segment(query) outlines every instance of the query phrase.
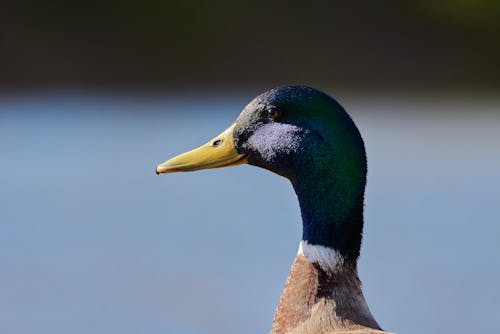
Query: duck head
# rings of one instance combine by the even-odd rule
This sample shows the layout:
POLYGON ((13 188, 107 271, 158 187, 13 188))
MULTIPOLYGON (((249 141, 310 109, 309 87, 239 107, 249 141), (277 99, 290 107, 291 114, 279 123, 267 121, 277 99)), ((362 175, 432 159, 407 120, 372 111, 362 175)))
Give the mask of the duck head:
POLYGON ((313 88, 302 86, 286 86, 273 89, 254 98, 243 110, 239 116, 229 128, 201 147, 175 157, 159 165, 155 171, 159 173, 183 172, 237 165, 245 163, 264 168, 289 179, 298 195, 304 226, 303 240, 310 243, 335 248, 346 258, 357 259, 361 240, 363 200, 366 177, 366 159, 363 141, 359 132, 352 120, 339 103, 329 96, 313 88))

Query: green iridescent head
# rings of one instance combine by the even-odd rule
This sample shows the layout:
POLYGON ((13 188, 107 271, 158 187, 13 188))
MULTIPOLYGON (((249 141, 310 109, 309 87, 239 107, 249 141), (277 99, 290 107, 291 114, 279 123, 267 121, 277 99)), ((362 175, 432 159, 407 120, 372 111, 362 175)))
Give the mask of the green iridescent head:
POLYGON ((303 239, 312 244, 317 244, 336 249, 346 258, 356 260, 359 254, 363 219, 363 202, 366 179, 366 157, 363 141, 359 132, 352 120, 339 103, 329 96, 315 89, 304 86, 287 86, 276 88, 259 95, 248 104, 230 128, 200 148, 170 160, 159 166, 157 172, 187 171, 227 166, 246 163, 267 169, 289 179, 292 183, 299 199, 304 226, 303 239))

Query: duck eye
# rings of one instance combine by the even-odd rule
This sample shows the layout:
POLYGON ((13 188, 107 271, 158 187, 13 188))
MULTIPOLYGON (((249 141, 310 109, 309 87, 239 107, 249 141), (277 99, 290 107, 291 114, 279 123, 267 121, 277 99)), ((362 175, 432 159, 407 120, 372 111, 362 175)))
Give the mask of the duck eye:
POLYGON ((273 120, 277 119, 280 115, 281 114, 279 110, 277 108, 273 107, 272 107, 267 110, 268 114, 268 118, 273 120))
POLYGON ((219 146, 222 142, 222 140, 220 139, 215 140, 212 144, 212 146, 219 146))

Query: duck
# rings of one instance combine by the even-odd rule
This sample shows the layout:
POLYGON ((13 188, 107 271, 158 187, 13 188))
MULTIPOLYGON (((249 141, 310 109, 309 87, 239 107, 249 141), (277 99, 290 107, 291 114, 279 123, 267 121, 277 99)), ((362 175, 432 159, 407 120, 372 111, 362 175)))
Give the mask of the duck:
POLYGON ((272 322, 270 334, 380 334, 385 333, 374 318, 364 297, 357 267, 362 242, 364 197, 366 183, 367 163, 364 142, 356 125, 341 105, 333 98, 320 90, 306 86, 282 86, 267 91, 254 98, 226 130, 202 146, 169 159, 156 167, 156 174, 193 171, 247 164, 266 169, 289 180, 298 198, 303 226, 302 238, 272 322))

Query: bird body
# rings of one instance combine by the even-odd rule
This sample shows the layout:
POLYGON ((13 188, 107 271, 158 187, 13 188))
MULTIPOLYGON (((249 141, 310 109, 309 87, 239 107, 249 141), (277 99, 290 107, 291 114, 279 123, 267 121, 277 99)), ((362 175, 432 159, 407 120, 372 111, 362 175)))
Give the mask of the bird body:
POLYGON ((170 159, 157 167, 156 173, 181 172, 238 165, 244 163, 264 168, 290 180, 299 200, 303 226, 302 240, 274 318, 271 334, 299 334, 348 333, 367 334, 384 333, 373 317, 364 298, 357 270, 357 261, 359 256, 362 236, 364 196, 367 166, 364 144, 357 127, 339 103, 329 96, 313 88, 302 86, 286 86, 273 89, 258 96, 247 105, 233 124, 221 134, 201 147, 170 159))
MULTIPOLYGON (((299 251, 291 269, 284 291, 277 308, 271 333, 275 334, 294 333, 299 334, 322 333, 333 333, 351 331, 362 333, 366 333, 379 328, 368 308, 361 289, 361 284, 355 268, 341 261, 328 249, 314 249, 319 246, 311 246, 302 241, 299 247, 299 251)), ((373 333, 384 333, 378 330, 373 333)))

